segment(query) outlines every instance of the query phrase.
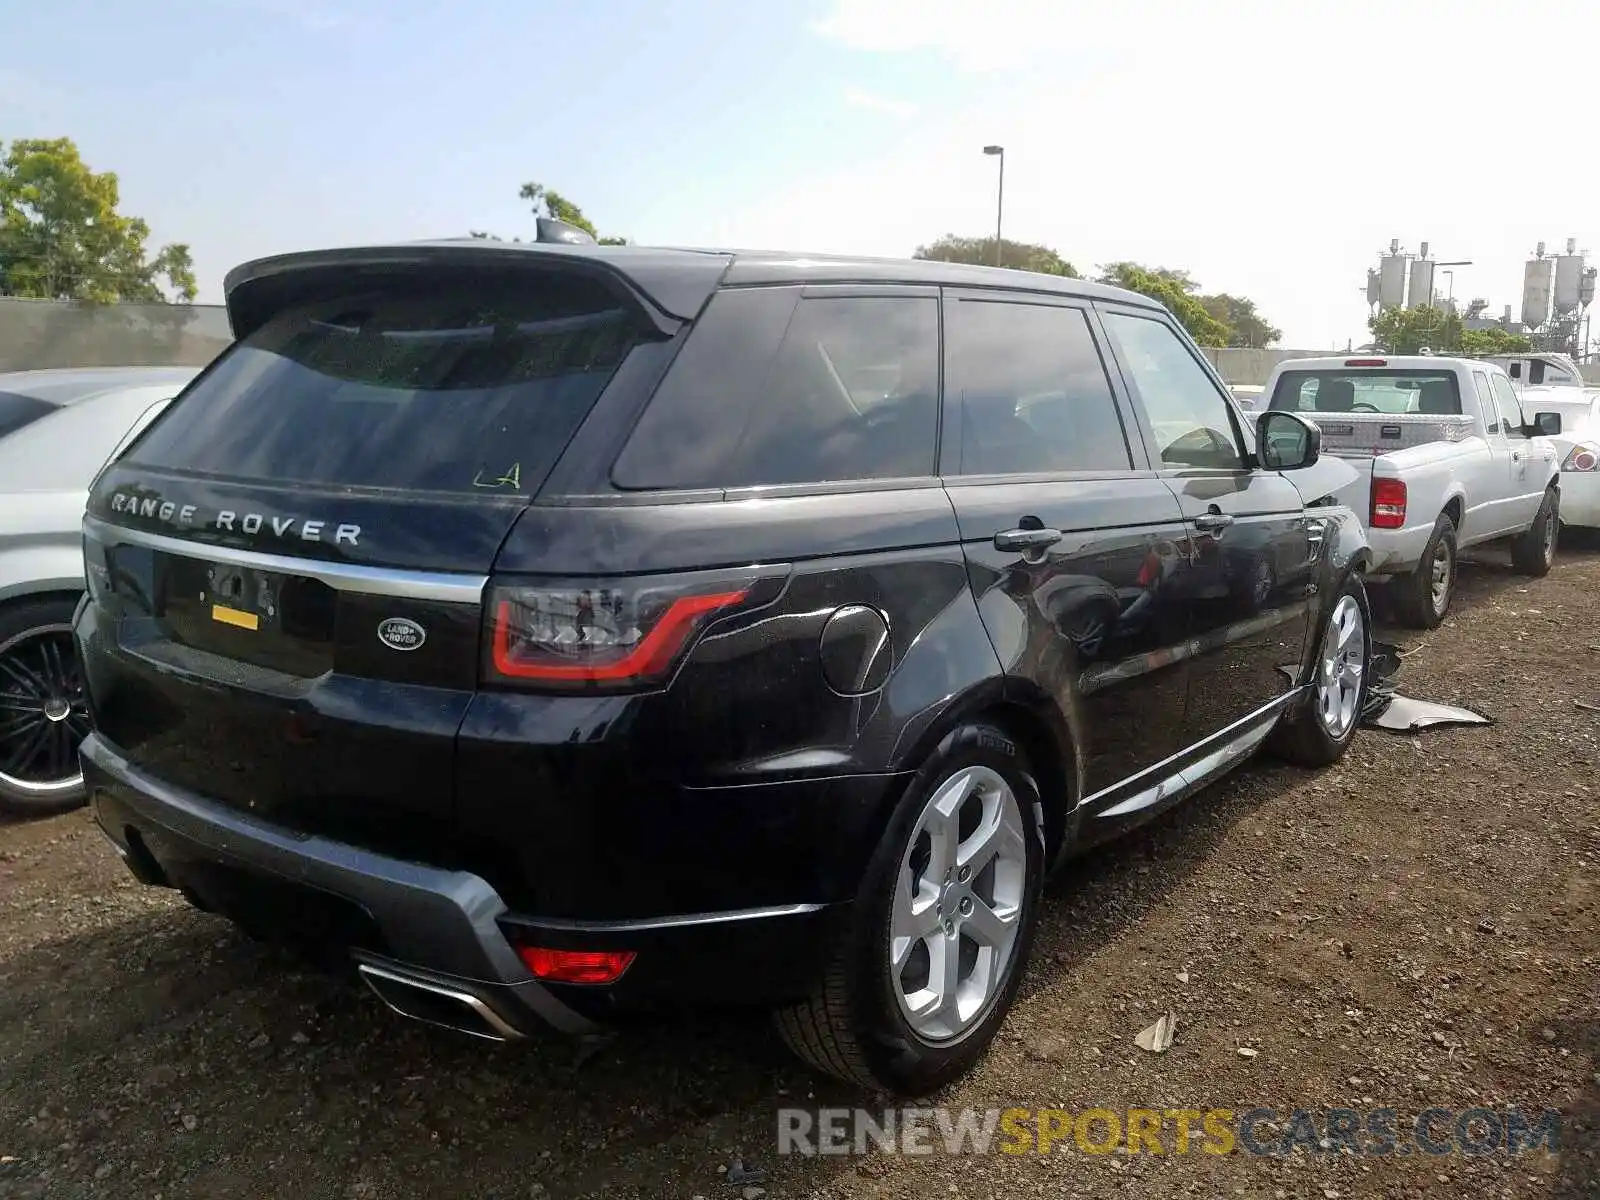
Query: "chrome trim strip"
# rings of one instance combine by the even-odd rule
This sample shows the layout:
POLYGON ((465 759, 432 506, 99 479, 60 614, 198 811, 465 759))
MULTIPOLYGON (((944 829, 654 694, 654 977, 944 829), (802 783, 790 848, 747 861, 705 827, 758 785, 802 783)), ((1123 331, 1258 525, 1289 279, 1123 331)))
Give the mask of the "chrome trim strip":
POLYGON ((111 524, 87 514, 84 519, 84 533, 106 544, 132 544, 170 554, 315 579, 336 590, 383 597, 479 605, 489 578, 485 575, 425 572, 321 561, 218 546, 111 524))
POLYGON ((603 933, 644 931, 706 926, 751 920, 805 915, 821 911, 826 905, 815 903, 794 904, 710 913, 597 922, 587 922, 562 919, 543 919, 531 916, 525 918, 526 927, 577 932, 603 933))
POLYGON ((386 1006, 399 1015, 426 1024, 434 1025, 491 1041, 509 1041, 522 1039, 524 1035, 508 1023, 479 998, 468 993, 365 963, 358 963, 358 972, 365 977, 375 977, 398 985, 445 998, 463 1006, 480 1018, 494 1032, 490 1034, 458 1025, 449 1025, 405 1011, 368 979, 368 986, 386 1006))
MULTIPOLYGON (((1164 795, 1170 795, 1173 789, 1162 786, 1178 779, 1178 786, 1186 786, 1183 768, 1174 768, 1173 764, 1190 757, 1203 747, 1219 743, 1219 752, 1227 750, 1234 742, 1243 741, 1251 732, 1250 727, 1265 720, 1301 697, 1306 692, 1306 685, 1298 685, 1251 713, 1200 742, 1185 748, 1138 773, 1080 800, 1076 808, 1091 805, 1127 788, 1138 780, 1154 780, 1149 786, 1150 791, 1160 789, 1164 795)), ((1126 800, 1100 815, 1122 815, 1146 806, 1161 797, 1147 797, 1142 789, 1134 796, 1143 802, 1135 805, 1126 800)), ((1203 755, 1201 759, 1189 765, 1190 771, 1213 756, 1203 755)), ((1263 741, 1270 729, 1261 735, 1263 741)))

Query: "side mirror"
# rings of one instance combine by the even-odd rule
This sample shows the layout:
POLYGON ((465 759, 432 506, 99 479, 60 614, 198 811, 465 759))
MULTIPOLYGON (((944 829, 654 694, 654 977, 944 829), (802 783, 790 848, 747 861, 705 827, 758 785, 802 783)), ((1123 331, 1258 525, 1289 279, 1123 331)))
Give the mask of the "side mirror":
POLYGON ((1535 414, 1532 430, 1532 435, 1549 437, 1561 435, 1562 430, 1562 418, 1560 412, 1540 412, 1535 414))
POLYGON ((1320 454, 1321 429, 1315 422, 1295 412, 1269 410, 1260 414, 1256 422, 1258 456, 1264 469, 1276 471, 1294 471, 1314 465, 1320 454))

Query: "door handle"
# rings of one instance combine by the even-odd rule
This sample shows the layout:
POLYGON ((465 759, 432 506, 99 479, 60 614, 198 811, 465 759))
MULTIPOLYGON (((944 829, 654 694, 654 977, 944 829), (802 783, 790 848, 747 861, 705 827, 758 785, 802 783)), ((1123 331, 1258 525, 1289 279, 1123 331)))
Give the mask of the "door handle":
POLYGON ((995 548, 1002 551, 1021 551, 1045 549, 1061 541, 1064 535, 1060 530, 1049 528, 1036 528, 1032 529, 1016 528, 995 533, 993 540, 995 548))
POLYGON ((1236 519, 1228 514, 1217 512, 1201 513, 1191 520, 1197 530, 1204 532, 1219 532, 1231 526, 1236 519))
POLYGON ((1519 451, 1514 451, 1512 454, 1512 461, 1519 462, 1523 460, 1523 454, 1519 451))

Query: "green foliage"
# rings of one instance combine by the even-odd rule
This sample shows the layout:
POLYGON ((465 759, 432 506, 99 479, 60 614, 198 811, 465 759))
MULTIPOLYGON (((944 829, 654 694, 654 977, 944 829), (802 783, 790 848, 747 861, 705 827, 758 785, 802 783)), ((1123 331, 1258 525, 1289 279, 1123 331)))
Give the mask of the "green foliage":
MULTIPOLYGON (((970 238, 947 234, 928 245, 918 247, 912 257, 919 259, 976 265, 995 265, 995 237, 970 238)), ((1079 279, 1079 272, 1055 251, 1042 245, 1017 242, 1001 238, 1001 267, 1079 279)))
POLYGON ((1199 301, 1213 318, 1229 328, 1227 346, 1250 348, 1267 348, 1282 338, 1282 331, 1274 327, 1260 315, 1253 301, 1225 293, 1198 296, 1199 301))
POLYGON ((120 215, 118 178, 114 172, 94 172, 84 163, 74 142, 70 138, 13 140, 0 161, 0 295, 42 299, 67 299, 93 303, 135 302, 162 303, 170 299, 158 281, 163 280, 179 299, 192 302, 197 292, 189 246, 174 243, 151 253, 145 247, 151 230, 143 219, 120 215))
POLYGON ((1230 344, 1231 330, 1227 324, 1213 316, 1202 299, 1194 294, 1195 284, 1186 272, 1147 268, 1131 262, 1115 262, 1102 266, 1099 281, 1144 295, 1164 305, 1185 328, 1198 344, 1205 346, 1225 346, 1230 344))
POLYGON ((1425 347, 1436 353, 1451 353, 1462 346, 1463 329, 1459 314, 1429 306, 1419 306, 1410 309, 1388 308, 1368 318, 1368 324, 1376 346, 1382 352, 1400 355, 1415 354, 1425 347))
POLYGON ((602 245, 627 245, 627 238, 614 236, 601 236, 595 226, 583 213, 581 208, 561 194, 536 182, 526 182, 519 189, 519 197, 530 203, 536 216, 550 217, 583 230, 593 237, 602 245))
POLYGON ((1464 355, 1478 357, 1525 353, 1531 352, 1532 344, 1529 338, 1521 334, 1514 334, 1497 326, 1484 329, 1462 329, 1459 339, 1459 350, 1464 355))

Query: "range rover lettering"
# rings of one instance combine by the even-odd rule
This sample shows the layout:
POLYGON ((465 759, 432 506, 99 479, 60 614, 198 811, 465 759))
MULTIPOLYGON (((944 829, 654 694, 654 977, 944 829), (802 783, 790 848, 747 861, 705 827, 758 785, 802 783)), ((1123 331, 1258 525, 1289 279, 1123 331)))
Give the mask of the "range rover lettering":
POLYGON ((1370 643, 1362 527, 1333 497, 1352 469, 1320 454, 1317 426, 1287 411, 1247 421, 1180 326, 1149 299, 1077 280, 952 264, 592 245, 579 238, 522 245, 463 240, 291 254, 240 265, 225 282, 235 343, 96 480, 83 526, 91 594, 74 621, 95 728, 81 752, 96 817, 133 872, 253 931, 333 946, 398 1013, 495 1040, 594 1031, 631 1013, 730 1002, 770 1005, 787 1044, 822 1072, 905 1094, 924 1094, 969 1069, 993 1039, 1023 977, 1047 874, 1204 787, 1263 746, 1307 766, 1337 761, 1357 727, 1370 643))

